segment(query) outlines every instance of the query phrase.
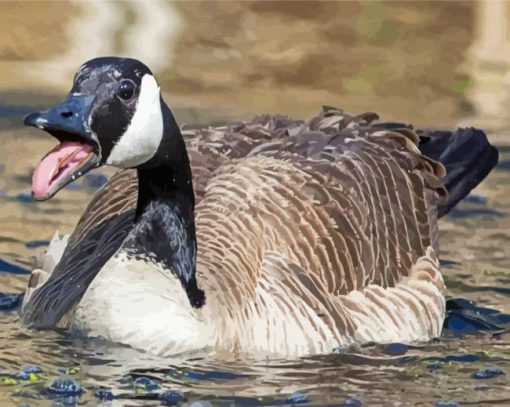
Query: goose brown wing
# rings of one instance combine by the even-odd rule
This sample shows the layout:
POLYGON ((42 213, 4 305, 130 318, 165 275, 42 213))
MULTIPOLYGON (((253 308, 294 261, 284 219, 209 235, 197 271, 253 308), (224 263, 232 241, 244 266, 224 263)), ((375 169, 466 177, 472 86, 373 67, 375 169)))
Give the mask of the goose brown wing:
MULTIPOLYGON (((412 265, 425 254, 428 246, 437 246, 437 204, 447 194, 440 180, 444 173, 442 165, 427 158, 418 151, 418 136, 410 129, 380 130, 370 125, 378 116, 370 112, 353 118, 336 109, 327 109, 298 132, 271 146, 262 146, 250 153, 263 155, 292 164, 291 170, 304 175, 301 184, 296 184, 289 175, 279 174, 281 191, 295 201, 288 206, 288 211, 295 209, 297 219, 304 207, 309 231, 306 243, 313 242, 310 254, 314 259, 305 259, 310 271, 319 275, 328 292, 343 294, 374 284, 391 288, 410 273, 412 265)), ((295 222, 287 236, 302 236, 306 229, 295 222)), ((307 253, 303 243, 295 246, 303 253, 307 253)))
POLYGON ((116 252, 127 235, 133 222, 137 195, 136 172, 128 170, 117 173, 100 189, 86 209, 73 233, 70 237, 61 259, 47 280, 33 291, 30 298, 22 310, 22 319, 26 324, 40 328, 66 327, 75 308, 90 283, 102 267, 116 252))
POLYGON ((190 160, 193 176, 193 183, 197 203, 203 198, 207 184, 214 173, 221 165, 233 160, 245 157, 255 148, 265 144, 270 143, 279 138, 285 138, 290 130, 302 126, 305 122, 290 119, 285 116, 275 116, 263 115, 254 118, 250 123, 236 123, 218 127, 183 130, 182 132, 190 160))
MULTIPOLYGON (((382 130, 371 125, 378 115, 371 113, 353 117, 334 109, 328 109, 305 125, 288 125, 284 132, 276 131, 269 141, 253 147, 244 158, 225 160, 208 180, 203 198, 197 209, 198 263, 211 292, 226 294, 224 300, 218 295, 215 301, 237 303, 243 311, 243 304, 254 298, 264 274, 275 274, 262 269, 268 265, 267 252, 288 260, 288 266, 278 266, 287 270, 300 269, 310 274, 325 292, 340 295, 375 284, 384 287, 393 287, 410 273, 412 266, 420 256, 424 255, 428 246, 435 246, 437 237, 436 224, 437 203, 447 194, 440 181, 444 171, 442 165, 423 156, 417 148, 418 136, 409 129, 382 130)), ((270 118, 263 119, 236 130, 240 133, 257 132, 257 127, 272 132, 270 118)), ((296 294, 303 287, 296 287, 296 294)))

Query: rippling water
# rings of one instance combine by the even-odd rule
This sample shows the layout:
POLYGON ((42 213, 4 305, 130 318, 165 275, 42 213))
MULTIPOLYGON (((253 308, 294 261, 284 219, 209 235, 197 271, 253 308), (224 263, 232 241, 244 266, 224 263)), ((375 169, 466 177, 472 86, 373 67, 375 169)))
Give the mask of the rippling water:
MULTIPOLYGON (((55 332, 37 332, 21 329, 16 311, 0 310, 0 405, 96 405, 101 401, 95 394, 100 389, 114 394, 113 405, 158 405, 162 392, 170 402, 234 405, 328 404, 341 405, 448 405, 463 404, 510 405, 510 392, 507 385, 510 372, 510 217, 510 161, 508 105, 510 62, 501 57, 508 44, 492 38, 501 28, 495 16, 510 10, 470 2, 412 3, 210 3, 194 2, 173 4, 154 3, 148 8, 137 3, 70 4, 68 9, 55 4, 23 6, 24 19, 16 22, 14 34, 3 32, 0 42, 0 293, 21 293, 26 286, 28 269, 55 231, 70 232, 88 200, 109 175, 109 171, 91 173, 45 203, 30 201, 30 179, 34 165, 54 144, 49 138, 20 126, 22 114, 61 98, 71 79, 71 71, 93 53, 126 53, 139 56, 153 65, 181 124, 238 118, 265 111, 310 115, 318 110, 320 103, 340 105, 350 111, 373 110, 385 113, 384 119, 412 120, 416 123, 451 127, 460 122, 483 126, 500 149, 500 163, 490 176, 462 203, 440 222, 442 267, 448 288, 450 314, 441 339, 413 346, 369 346, 346 353, 295 360, 221 360, 200 357, 162 358, 123 347, 55 332), (70 377, 85 391, 58 396, 51 381, 63 375, 70 377), (43 372, 20 377, 15 376, 26 364, 37 365, 43 372), (79 40, 92 30, 104 40, 85 46, 79 40), (147 30, 156 16, 168 24, 163 32, 147 30), (146 31, 148 38, 144 51, 137 51, 135 38, 146 31), (79 22, 79 15, 89 15, 87 22, 79 22)), ((0 24, 9 15, 15 8, 1 3, 0 24)), ((7 299, 0 297, 0 309, 7 299)))

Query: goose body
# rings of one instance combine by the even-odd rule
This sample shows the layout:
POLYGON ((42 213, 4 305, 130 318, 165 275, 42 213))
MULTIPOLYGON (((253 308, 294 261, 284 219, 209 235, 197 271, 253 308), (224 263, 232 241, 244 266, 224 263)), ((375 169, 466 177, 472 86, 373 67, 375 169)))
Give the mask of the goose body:
MULTIPOLYGON (((66 327, 162 355, 193 351, 211 351, 283 356, 298 356, 330 352, 369 342, 409 342, 427 340, 440 334, 445 314, 444 285, 437 258, 438 242, 437 220, 474 187, 496 163, 497 154, 480 131, 469 129, 439 137, 434 132, 415 132, 407 126, 377 123, 377 115, 369 113, 354 117, 329 107, 307 123, 277 116, 260 116, 249 122, 214 128, 180 131, 164 102, 148 68, 136 60, 105 58, 86 63, 77 74, 71 97, 95 96, 89 120, 91 131, 52 122, 51 112, 27 117, 27 125, 41 125, 59 139, 77 138, 88 147, 80 147, 96 165, 105 164, 123 168, 94 196, 62 253, 62 242, 54 240, 48 250, 45 270, 34 272, 22 312, 24 322, 38 328, 66 327), (96 103, 115 104, 128 76, 137 90, 118 110, 110 106, 105 114, 96 103), (114 82, 110 87, 118 96, 96 96, 98 82, 114 82), (473 144, 472 154, 458 159, 459 149, 445 148, 445 140, 449 146, 473 144), (129 118, 120 129, 112 129, 113 113, 129 118), (445 177, 445 167, 455 166, 454 178, 445 177)), ((57 179, 46 184, 35 177, 36 193, 46 198, 56 192, 57 179)))

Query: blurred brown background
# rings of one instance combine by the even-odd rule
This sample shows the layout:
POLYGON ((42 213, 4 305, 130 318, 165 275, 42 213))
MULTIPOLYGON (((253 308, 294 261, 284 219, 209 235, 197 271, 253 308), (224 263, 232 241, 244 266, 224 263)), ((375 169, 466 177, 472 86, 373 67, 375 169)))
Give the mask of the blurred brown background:
POLYGON ((507 127, 509 120, 505 114, 510 97, 510 1, 422 1, 398 2, 242 1, 118 2, 84 1, 68 2, 0 2, 0 104, 37 104, 41 95, 60 96, 69 88, 74 70, 86 60, 101 55, 123 55, 140 58, 155 71, 169 102, 173 106, 182 122, 205 122, 218 119, 249 118, 253 113, 278 112, 310 117, 323 104, 337 105, 351 112, 376 111, 386 118, 431 125, 451 125, 460 122, 478 123, 495 131, 507 127))

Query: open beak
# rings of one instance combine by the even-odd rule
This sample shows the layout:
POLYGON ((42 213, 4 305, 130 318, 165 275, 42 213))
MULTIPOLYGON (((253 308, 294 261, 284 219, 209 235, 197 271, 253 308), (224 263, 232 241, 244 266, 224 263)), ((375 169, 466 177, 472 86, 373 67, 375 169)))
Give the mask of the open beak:
POLYGON ((47 132, 56 138, 59 144, 44 156, 34 172, 32 180, 32 195, 35 200, 45 200, 50 198, 63 187, 99 165, 101 158, 100 146, 97 137, 90 128, 89 121, 92 105, 94 101, 94 96, 78 96, 70 95, 67 100, 45 111, 30 113, 24 120, 25 125, 39 128, 47 132))

